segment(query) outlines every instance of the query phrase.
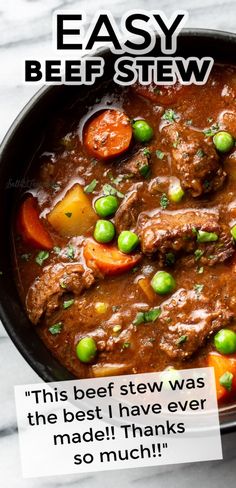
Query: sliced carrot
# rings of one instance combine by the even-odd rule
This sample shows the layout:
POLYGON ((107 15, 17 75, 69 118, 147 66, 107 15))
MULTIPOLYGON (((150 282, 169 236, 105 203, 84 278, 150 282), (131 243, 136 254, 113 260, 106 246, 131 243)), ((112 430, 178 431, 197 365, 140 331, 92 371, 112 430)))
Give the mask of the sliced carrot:
POLYGON ((132 138, 132 129, 131 124, 127 116, 124 112, 112 109, 104 111, 99 115, 90 121, 85 128, 84 137, 84 143, 88 152, 96 158, 105 160, 120 155, 128 149, 132 138))
POLYGON ((150 281, 146 278, 141 278, 138 280, 138 284, 150 302, 151 302, 155 301, 156 295, 150 284, 150 281))
POLYGON ((126 255, 121 252, 113 245, 106 245, 100 244, 90 239, 86 241, 84 248, 84 257, 88 266, 92 267, 96 266, 104 275, 117 275, 122 273, 131 269, 139 262, 141 258, 141 254, 130 255, 126 255))
POLYGON ((222 400, 230 398, 236 394, 236 354, 228 356, 225 356, 213 351, 209 353, 208 358, 208 366, 214 367, 216 383, 217 399, 222 400), (226 372, 233 373, 232 387, 230 391, 226 389, 223 385, 220 384, 220 379, 226 372))
POLYGON ((37 200, 34 196, 29 196, 21 205, 18 216, 17 226, 20 234, 25 242, 34 247, 39 248, 46 249, 50 249, 53 247, 53 243, 52 239, 40 220, 39 215, 37 208, 37 200))

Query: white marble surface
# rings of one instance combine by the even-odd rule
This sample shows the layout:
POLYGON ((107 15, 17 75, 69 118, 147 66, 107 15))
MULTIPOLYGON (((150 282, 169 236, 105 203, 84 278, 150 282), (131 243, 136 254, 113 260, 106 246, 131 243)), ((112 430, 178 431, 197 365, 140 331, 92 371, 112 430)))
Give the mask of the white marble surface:
MULTIPOLYGON (((44 56, 51 48, 51 14, 56 9, 82 9, 87 12, 88 22, 96 8, 110 9, 117 19, 129 8, 162 9, 168 16, 177 8, 188 9, 190 16, 187 27, 202 27, 232 31, 236 31, 236 0, 184 0, 180 2, 173 0, 132 0, 128 1, 122 0, 0 0, 0 124, 0 139, 2 139, 8 128, 20 110, 36 90, 36 86, 25 86, 22 82, 22 65, 24 58, 44 56)), ((224 461, 158 468, 145 468, 78 476, 69 476, 24 480, 21 476, 13 390, 15 384, 33 383, 39 381, 38 377, 21 356, 8 337, 2 325, 0 324, 0 451, 0 487, 5 488, 63 488, 80 486, 87 488, 129 487, 166 488, 178 487, 185 488, 197 488, 201 486, 208 488, 224 487, 231 488, 235 487, 236 471, 236 435, 228 436, 224 441, 226 453, 224 461)))

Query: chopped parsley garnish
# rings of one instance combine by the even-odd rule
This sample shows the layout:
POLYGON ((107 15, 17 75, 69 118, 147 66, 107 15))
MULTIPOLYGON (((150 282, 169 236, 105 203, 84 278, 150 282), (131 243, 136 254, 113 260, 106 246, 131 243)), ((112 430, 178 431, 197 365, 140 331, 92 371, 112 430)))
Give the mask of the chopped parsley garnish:
POLYGON ((122 181, 124 179, 124 175, 118 175, 115 179, 113 176, 109 176, 111 180, 115 185, 119 185, 122 181))
POLYGON ((144 148, 143 151, 143 155, 149 157, 150 157, 151 153, 150 149, 148 148, 144 148))
POLYGON ((65 215, 69 218, 71 218, 72 214, 72 212, 66 212, 65 215))
POLYGON ((163 120, 166 120, 170 122, 171 123, 173 123, 178 117, 176 113, 173 109, 170 108, 170 109, 165 110, 165 112, 162 117, 163 120))
POLYGON ((112 170, 107 170, 109 171, 105 171, 103 175, 104 176, 106 176, 107 175, 112 182, 114 181, 114 177, 111 171, 112 170))
POLYGON ((113 307, 112 305, 112 310, 113 312, 117 312, 120 308, 120 305, 114 305, 113 307))
POLYGON ((200 158, 202 158, 206 155, 204 151, 203 151, 200 147, 196 153, 196 156, 200 158))
POLYGON ((130 342, 127 342, 123 343, 123 344, 122 348, 125 349, 130 347, 131 343, 130 342))
POLYGON ((197 269, 198 274, 202 274, 204 271, 204 267, 202 266, 197 269))
POLYGON ((61 250, 61 249, 59 246, 55 246, 54 245, 53 250, 56 254, 60 254, 61 250))
POLYGON ((65 300, 63 303, 63 309, 67 309, 68 308, 72 305, 74 304, 74 299, 69 299, 71 300, 65 300))
POLYGON ((120 198, 124 198, 124 194, 120 192, 115 188, 109 184, 107 182, 103 187, 103 193, 105 196, 110 195, 115 195, 119 197, 120 198))
POLYGON ((219 238, 218 234, 217 234, 214 232, 208 232, 200 230, 197 233, 197 241, 201 243, 210 242, 216 242, 219 238))
POLYGON ((145 164, 139 168, 139 173, 142 175, 140 176, 147 177, 150 173, 150 166, 147 164, 145 164))
POLYGON ((209 128, 203 130, 203 133, 206 135, 204 136, 210 137, 214 136, 219 130, 219 124, 217 123, 213 125, 209 128))
POLYGON ((68 288, 67 287, 66 283, 64 282, 66 281, 61 280, 60 283, 60 287, 64 289, 68 288))
POLYGON ((29 261, 30 257, 31 257, 31 253, 26 253, 21 255, 21 259, 24 261, 29 261))
POLYGON ((152 309, 146 312, 138 312, 133 322, 134 325, 139 325, 143 323, 152 322, 153 322, 158 318, 159 318, 161 314, 161 309, 159 308, 155 308, 157 309, 152 309))
POLYGON ((185 125, 189 126, 192 125, 192 119, 188 119, 187 121, 186 119, 185 125))
POLYGON ((161 88, 155 87, 153 89, 153 93, 158 94, 156 95, 160 95, 162 93, 160 89, 161 88))
POLYGON ((179 143, 180 143, 180 138, 178 133, 177 132, 177 136, 175 140, 172 145, 174 148, 177 148, 179 143))
POLYGON ((52 190, 56 192, 60 190, 61 188, 60 184, 56 182, 52 183, 51 186, 52 190))
POLYGON ((115 325, 112 330, 113 330, 114 333, 117 333, 121 331, 122 327, 121 325, 115 325))
POLYGON ((70 244, 69 244, 67 249, 67 253, 66 254, 68 258, 73 259, 74 259, 75 255, 75 250, 74 246, 73 246, 70 244))
POLYGON ((47 251, 40 251, 37 255, 35 259, 36 263, 41 266, 42 266, 45 260, 48 259, 49 255, 49 252, 47 251))
POLYGON ((233 374, 232 373, 227 371, 221 376, 219 381, 221 386, 222 386, 229 391, 231 391, 232 387, 233 374))
POLYGON ((204 285, 202 284, 195 284, 194 287, 195 292, 198 294, 200 294, 202 291, 204 287, 204 285))
POLYGON ((176 345, 180 345, 185 343, 187 340, 187 335, 183 335, 179 337, 176 342, 176 345))
POLYGON ((197 261, 203 256, 204 253, 205 252, 199 249, 197 249, 197 251, 196 249, 194 253, 195 257, 196 262, 197 261))
POLYGON ((162 160, 164 158, 165 154, 165 153, 158 149, 156 151, 156 155, 158 159, 162 160))
POLYGON ((174 264, 175 262, 175 257, 174 253, 170 252, 166 254, 165 257, 165 262, 167 266, 170 266, 174 264))
POLYGON ((119 175, 115 178, 112 176, 111 180, 115 185, 119 185, 122 181, 128 180, 133 178, 135 176, 131 173, 127 174, 119 175))
POLYGON ((210 185, 210 184, 209 180, 204 180, 203 185, 206 190, 209 189, 210 185))
POLYGON ((163 193, 161 196, 160 200, 160 204, 162 208, 162 209, 166 209, 168 207, 169 201, 168 197, 167 197, 166 193, 163 193))
POLYGON ((62 329, 63 325, 62 321, 57 323, 53 324, 55 325, 50 326, 48 330, 49 330, 49 331, 52 335, 56 335, 60 333, 62 329))
POLYGON ((91 183, 84 187, 84 192, 87 193, 92 193, 96 187, 98 182, 96 179, 93 179, 91 182, 91 183))

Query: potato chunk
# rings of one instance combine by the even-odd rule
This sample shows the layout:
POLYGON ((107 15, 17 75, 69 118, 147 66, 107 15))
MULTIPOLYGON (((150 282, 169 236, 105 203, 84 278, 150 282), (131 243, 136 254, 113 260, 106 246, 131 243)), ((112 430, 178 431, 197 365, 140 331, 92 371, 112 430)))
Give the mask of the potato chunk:
POLYGON ((97 217, 89 199, 79 184, 75 184, 66 194, 64 198, 59 202, 56 205, 49 214, 47 218, 52 227, 62 236, 70 236, 85 235, 91 228, 95 224, 97 217))

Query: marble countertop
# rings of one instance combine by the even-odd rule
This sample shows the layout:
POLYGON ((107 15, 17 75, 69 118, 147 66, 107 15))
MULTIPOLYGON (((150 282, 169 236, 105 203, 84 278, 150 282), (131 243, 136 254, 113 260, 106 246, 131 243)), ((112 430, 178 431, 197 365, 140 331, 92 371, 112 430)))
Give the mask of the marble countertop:
MULTIPOLYGON (((0 379, 1 396, 0 409, 0 458, 1 462, 0 485, 4 488, 59 488, 76 487, 95 488, 125 487, 169 488, 176 487, 187 488, 191 483, 191 488, 202 486, 209 488, 224 486, 228 488, 235 487, 236 467, 236 435, 231 435, 224 438, 225 460, 221 461, 154 468, 143 468, 86 475, 54 477, 24 480, 21 474, 13 389, 13 385, 37 382, 41 380, 21 356, 7 335, 6 331, 0 322, 0 356, 1 360, 0 379)), ((0 0, 0 58, 1 62, 0 79, 0 141, 21 109, 39 87, 22 84, 22 67, 24 59, 42 56, 51 49, 51 16, 55 9, 85 10, 89 21, 95 9, 95 2, 91 0, 0 0)), ((169 16, 177 8, 189 10, 188 27, 196 27, 217 29, 236 32, 236 0, 183 0, 179 2, 175 0, 130 0, 128 8, 161 9, 169 16)), ((127 2, 123 0, 96 0, 96 8, 110 9, 117 20, 127 9, 127 2)))

